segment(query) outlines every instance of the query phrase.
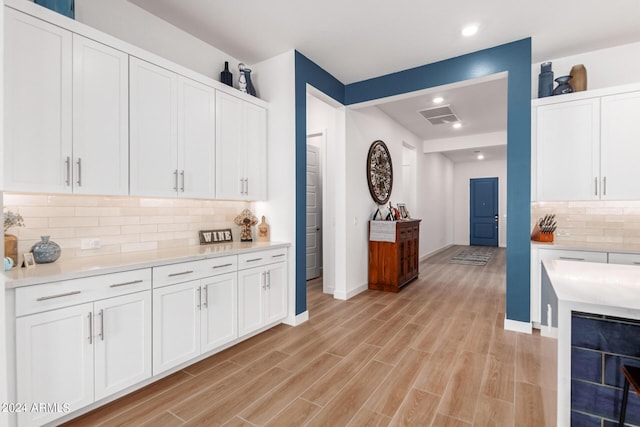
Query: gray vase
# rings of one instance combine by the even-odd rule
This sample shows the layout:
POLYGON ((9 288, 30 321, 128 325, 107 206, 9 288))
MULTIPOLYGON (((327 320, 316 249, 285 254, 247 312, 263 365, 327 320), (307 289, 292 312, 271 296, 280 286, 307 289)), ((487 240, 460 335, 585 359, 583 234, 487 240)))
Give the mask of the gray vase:
POLYGON ((33 253, 36 264, 51 263, 55 261, 60 257, 61 253, 61 249, 59 245, 55 242, 49 241, 49 236, 41 236, 41 241, 37 243, 32 246, 31 251, 33 253))

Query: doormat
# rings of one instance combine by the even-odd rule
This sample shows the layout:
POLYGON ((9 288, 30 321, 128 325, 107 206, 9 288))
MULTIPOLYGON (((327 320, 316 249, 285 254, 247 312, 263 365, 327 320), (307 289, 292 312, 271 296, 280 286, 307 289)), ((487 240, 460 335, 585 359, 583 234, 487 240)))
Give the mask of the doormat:
POLYGON ((449 263, 482 266, 486 265, 488 261, 489 261, 493 254, 493 249, 485 248, 472 248, 468 249, 464 249, 459 253, 449 260, 449 263))

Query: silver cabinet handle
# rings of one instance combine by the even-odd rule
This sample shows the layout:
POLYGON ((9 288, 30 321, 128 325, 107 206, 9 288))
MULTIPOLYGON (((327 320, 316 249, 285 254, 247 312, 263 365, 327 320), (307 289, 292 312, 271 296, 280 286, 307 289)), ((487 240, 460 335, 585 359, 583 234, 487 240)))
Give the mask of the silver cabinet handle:
POLYGON ((173 172, 174 176, 175 184, 173 188, 173 190, 178 191, 178 171, 177 169, 173 172))
POLYGON ((186 191, 185 190, 185 172, 183 169, 180 173, 181 178, 182 182, 182 184, 180 190, 182 192, 186 191))
POLYGON ((173 277, 182 275, 194 273, 192 272, 194 271, 190 270, 188 271, 184 271, 182 272, 169 274, 168 277, 173 277))
POLYGON ((240 193, 243 194, 244 194, 244 179, 242 178, 240 178, 240 193))
POLYGON ((605 195, 606 197, 606 191, 607 185, 606 176, 603 177, 602 188, 602 195, 605 195))
POLYGON ((89 344, 93 344, 93 319, 92 312, 89 312, 88 316, 89 320, 89 334, 88 341, 89 339, 89 344))
POLYGON ((70 171, 70 161, 71 161, 69 156, 67 156, 65 161, 66 169, 66 178, 65 182, 67 186, 70 186, 71 184, 70 171))
POLYGON ((78 171, 78 176, 77 183, 79 187, 82 185, 81 180, 82 169, 81 162, 81 158, 79 157, 77 161, 78 171))
POLYGON ((263 285, 262 283, 262 289, 265 290, 266 290, 266 272, 262 272, 264 273, 261 273, 263 285))
POLYGON ((598 194, 598 180, 596 176, 594 179, 595 190, 595 194, 593 195, 597 196, 598 194))
POLYGON ((266 273, 268 281, 267 279, 267 288, 271 289, 270 288, 270 271, 267 271, 266 273))
POLYGON ((99 335, 101 339, 101 341, 104 341, 104 311, 102 308, 99 313, 100 319, 100 324, 101 324, 100 328, 100 333, 99 335))
POLYGON ((278 255, 273 255, 272 258, 276 258, 281 257, 286 255, 284 254, 276 254, 278 255))
POLYGON ((201 307, 201 296, 202 298, 201 292, 202 288, 200 287, 198 287, 198 302, 197 307, 200 311, 201 307))
POLYGON ((256 258, 254 259, 249 259, 245 261, 247 262, 254 262, 262 260, 262 258, 256 258))
POLYGON ((48 296, 40 297, 35 301, 42 301, 57 298, 63 297, 80 294, 82 292, 80 291, 73 291, 65 293, 48 296))
POLYGON ((110 288, 114 288, 124 286, 136 284, 141 283, 144 281, 142 280, 133 280, 135 281, 131 281, 122 283, 114 284, 110 285, 110 288))
POLYGON ((633 265, 640 265, 640 262, 633 262, 633 265))
POLYGON ((203 305, 206 309, 208 306, 208 285, 204 287, 205 293, 203 305))
POLYGON ((564 260, 581 261, 585 261, 585 259, 584 258, 566 257, 559 257, 560 260, 564 260))
POLYGON ((233 263, 228 263, 226 264, 218 265, 211 267, 214 269, 228 267, 233 265, 233 263))
POLYGON ((248 195, 249 193, 248 178, 245 178, 246 187, 245 190, 245 195, 248 195))

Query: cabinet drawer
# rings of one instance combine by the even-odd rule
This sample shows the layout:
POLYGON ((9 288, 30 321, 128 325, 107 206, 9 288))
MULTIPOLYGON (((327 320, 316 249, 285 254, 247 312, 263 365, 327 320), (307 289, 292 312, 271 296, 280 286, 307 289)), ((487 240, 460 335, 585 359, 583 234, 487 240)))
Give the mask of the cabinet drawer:
POLYGON ((237 256, 234 255, 207 259, 168 265, 153 268, 153 287, 156 288, 202 278, 230 272, 235 272, 237 269, 237 256))
POLYGON ((287 248, 279 248, 281 249, 276 249, 252 252, 238 255, 238 270, 240 270, 279 262, 283 262, 287 260, 287 248))
POLYGON ((50 283, 24 287, 16 289, 16 316, 20 316, 79 304, 131 293, 151 289, 151 269, 142 269, 130 271, 50 283))
POLYGON ((573 261, 592 262, 607 263, 607 252, 578 251, 574 250, 564 250, 552 249, 550 250, 544 249, 539 250, 540 257, 540 261, 547 260, 566 260, 573 261))
POLYGON ((609 253, 608 262, 611 264, 621 264, 636 265, 640 265, 640 254, 618 253, 609 253))

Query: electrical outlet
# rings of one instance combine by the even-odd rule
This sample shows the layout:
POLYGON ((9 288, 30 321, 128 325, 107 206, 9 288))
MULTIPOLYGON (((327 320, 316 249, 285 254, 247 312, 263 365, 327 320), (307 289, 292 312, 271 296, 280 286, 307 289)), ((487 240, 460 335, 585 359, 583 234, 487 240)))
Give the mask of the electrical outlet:
POLYGON ((101 245, 100 239, 96 238, 91 238, 93 239, 82 239, 81 242, 80 249, 83 250, 98 249, 102 246, 101 245))

